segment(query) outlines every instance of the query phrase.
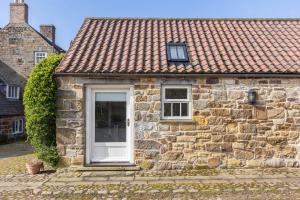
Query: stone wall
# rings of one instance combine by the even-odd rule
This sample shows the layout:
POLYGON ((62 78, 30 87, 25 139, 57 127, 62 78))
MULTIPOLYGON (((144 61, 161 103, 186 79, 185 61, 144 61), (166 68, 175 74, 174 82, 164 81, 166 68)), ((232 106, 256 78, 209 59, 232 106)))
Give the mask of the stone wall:
POLYGON ((6 117, 0 117, 0 144, 6 143, 7 142, 14 137, 12 134, 12 127, 14 120, 23 119, 24 121, 24 117, 22 116, 8 116, 6 117))
POLYGON ((299 138, 300 128, 300 79, 234 78, 199 78, 177 79, 163 78, 159 79, 149 78, 125 80, 119 79, 95 79, 68 77, 57 77, 59 85, 57 104, 58 108, 57 117, 57 141, 62 159, 67 164, 83 165, 84 161, 85 138, 84 113, 84 84, 99 84, 124 83, 134 85, 135 101, 134 105, 135 127, 135 162, 143 168, 157 170, 216 167, 281 167, 285 166, 298 167, 300 155, 300 142, 299 138), (167 121, 161 119, 161 84, 187 84, 192 85, 193 111, 193 119, 189 121, 167 121), (247 100, 247 91, 254 88, 258 93, 258 103, 254 106, 249 104, 247 100))
POLYGON ((4 117, 0 118, 0 126, 1 134, 8 136, 10 133, 11 135, 12 129, 12 124, 14 119, 12 118, 14 117, 4 117))
MULTIPOLYGON (((23 79, 19 78, 20 82, 15 83, 23 87, 32 69, 35 64, 35 51, 41 51, 46 52, 49 54, 53 53, 54 51, 53 47, 43 39, 39 33, 38 33, 31 27, 27 24, 10 24, 0 30, 0 61, 5 65, 11 68, 24 78, 23 79)), ((5 78, 9 80, 9 77, 5 77, 5 78)), ((1 67, 0 72, 1 74, 1 67)))

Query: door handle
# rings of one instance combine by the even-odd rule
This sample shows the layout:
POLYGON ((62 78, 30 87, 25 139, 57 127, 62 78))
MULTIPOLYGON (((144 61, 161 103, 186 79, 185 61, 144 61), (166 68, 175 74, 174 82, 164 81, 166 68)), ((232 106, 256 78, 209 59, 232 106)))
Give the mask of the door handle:
POLYGON ((127 121, 127 125, 129 128, 130 124, 130 119, 128 117, 127 121))

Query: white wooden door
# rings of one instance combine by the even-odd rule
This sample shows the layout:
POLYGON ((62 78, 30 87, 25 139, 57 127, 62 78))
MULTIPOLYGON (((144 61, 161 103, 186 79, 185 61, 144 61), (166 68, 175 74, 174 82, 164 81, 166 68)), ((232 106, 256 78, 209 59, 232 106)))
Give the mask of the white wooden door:
POLYGON ((132 140, 131 135, 131 117, 132 109, 130 98, 131 100, 131 95, 130 90, 126 89, 105 89, 97 90, 99 89, 94 89, 91 96, 93 100, 91 104, 91 133, 90 138, 91 142, 90 161, 94 163, 101 162, 105 163, 106 162, 131 162, 132 158, 131 150, 132 146, 131 142, 132 140))

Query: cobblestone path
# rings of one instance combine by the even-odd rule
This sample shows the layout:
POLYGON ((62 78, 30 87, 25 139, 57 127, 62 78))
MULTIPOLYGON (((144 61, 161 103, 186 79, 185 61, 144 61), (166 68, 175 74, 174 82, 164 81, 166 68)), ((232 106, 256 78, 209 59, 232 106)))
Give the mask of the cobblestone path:
POLYGON ((32 200, 39 199, 93 199, 170 199, 214 199, 218 200, 229 199, 237 200, 252 199, 288 199, 293 200, 300 199, 300 170, 286 171, 269 171, 261 172, 253 170, 254 171, 243 171, 237 172, 225 171, 201 174, 202 173, 188 173, 178 172, 174 174, 170 172, 154 174, 127 172, 61 172, 50 174, 44 174, 33 176, 26 175, 4 176, 0 177, 0 199, 28 199, 32 200), (171 173, 170 177, 168 173, 171 173))

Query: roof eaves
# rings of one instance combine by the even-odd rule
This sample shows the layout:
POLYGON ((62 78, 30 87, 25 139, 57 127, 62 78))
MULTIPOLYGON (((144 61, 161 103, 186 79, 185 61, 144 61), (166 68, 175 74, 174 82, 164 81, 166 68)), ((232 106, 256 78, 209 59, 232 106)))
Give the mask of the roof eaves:
POLYGON ((85 17, 85 20, 174 20, 178 21, 185 20, 189 20, 194 21, 192 20, 203 21, 300 21, 300 18, 171 18, 173 17, 167 18, 154 18, 148 17, 150 18, 144 17, 146 18, 140 17, 142 18, 138 17, 95 17, 91 16, 89 17, 85 17))
POLYGON ((180 77, 184 76, 191 77, 203 77, 201 76, 208 77, 260 77, 258 78, 266 77, 272 77, 276 78, 281 77, 291 77, 300 78, 300 72, 298 73, 71 73, 61 72, 57 72, 56 71, 55 76, 78 76, 99 77, 127 77, 138 76, 143 77, 147 76, 152 77, 161 77, 165 76, 180 77))

